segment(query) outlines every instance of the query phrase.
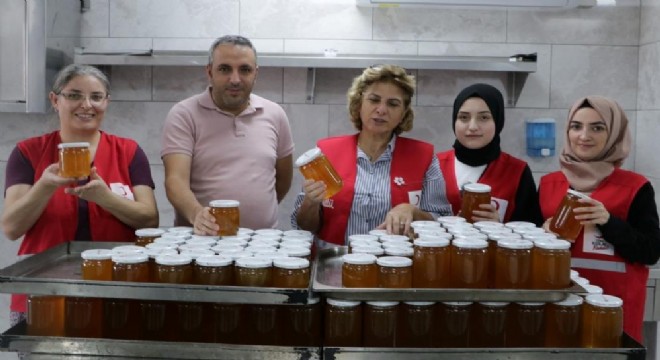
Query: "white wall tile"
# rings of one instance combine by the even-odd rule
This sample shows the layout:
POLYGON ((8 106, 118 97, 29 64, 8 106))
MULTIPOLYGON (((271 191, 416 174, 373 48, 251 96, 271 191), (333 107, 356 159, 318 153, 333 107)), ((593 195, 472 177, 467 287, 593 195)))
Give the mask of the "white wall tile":
POLYGON ((160 226, 173 226, 174 222, 174 210, 171 204, 168 200, 166 194, 164 183, 165 176, 164 175, 164 167, 162 163, 158 164, 153 164, 152 162, 151 167, 152 177, 154 181, 155 187, 154 193, 156 198, 157 205, 159 213, 159 222, 160 226))
POLYGON ((456 95, 464 88, 475 83, 487 83, 496 87, 506 96, 506 74, 497 72, 448 71, 438 70, 419 70, 417 78, 417 106, 452 106, 456 95))
POLYGON ((660 111, 638 111, 637 116, 636 141, 633 145, 636 153, 635 165, 634 167, 636 171, 648 177, 654 177, 660 179, 660 168, 658 165, 657 148, 658 150, 658 137, 660 134, 660 111))
MULTIPOLYGON (((153 46, 154 50, 168 51, 201 51, 208 52, 210 47, 217 38, 227 34, 217 34, 216 36, 207 38, 153 38, 153 46)), ((280 53, 284 52, 284 40, 278 39, 250 39, 258 54, 263 53, 280 53)))
POLYGON ((639 51, 639 65, 638 88, 638 98, 637 107, 641 110, 660 110, 660 42, 656 42, 640 46, 639 51))
POLYGON ((499 10, 455 10, 449 11, 439 8, 396 8, 384 9, 374 8, 373 40, 443 41, 505 42, 506 42, 506 12, 499 10))
POLYGON ((58 37, 79 37, 81 29, 81 20, 80 1, 76 0, 59 0, 54 2, 52 1, 46 3, 46 28, 49 36, 58 37))
POLYGON ((417 55, 417 43, 405 41, 381 41, 359 40, 310 40, 288 39, 285 42, 285 53, 310 53, 323 54, 325 49, 336 49, 338 56, 349 54, 363 55, 367 54, 378 55, 417 55))
POLYGON ((284 103, 306 103, 307 95, 306 87, 308 76, 308 72, 306 68, 283 68, 283 99, 284 103))
POLYGON ((454 141, 455 137, 451 125, 451 107, 414 106, 413 109, 415 113, 413 128, 411 131, 402 133, 402 136, 413 138, 428 142, 434 145, 435 153, 450 149, 454 141))
POLYGON ((283 107, 289 119, 294 142, 294 160, 304 152, 316 146, 317 140, 328 137, 329 109, 329 105, 286 104, 283 107))
POLYGON ((152 82, 152 68, 143 66, 113 66, 110 71, 111 97, 111 101, 152 101, 152 96, 151 86, 152 82))
POLYGON ((346 105, 329 105, 328 136, 336 136, 343 135, 354 134, 359 130, 356 130, 348 115, 348 110, 346 105))
POLYGON ((81 25, 81 37, 105 37, 109 36, 109 0, 90 0, 90 9, 82 14, 81 25))
POLYGON ((127 0, 115 0, 110 2, 109 12, 110 16, 110 37, 181 37, 185 38, 190 37, 212 38, 225 34, 238 34, 239 4, 238 0, 201 0, 195 1, 173 0, 145 0, 141 1, 127 0))
POLYGON ((311 39, 371 39, 371 10, 356 7, 354 0, 243 0, 240 6, 240 33, 248 37, 261 38, 288 38, 311 39))
POLYGON ((544 10, 539 11, 513 10, 508 12, 507 31, 507 42, 523 42, 561 44, 619 45, 637 45, 639 37, 639 6, 634 6, 617 7, 595 7, 584 9, 544 10))
POLYGON ((177 102, 196 94, 203 92, 209 84, 209 80, 204 67, 200 66, 182 67, 176 66, 168 67, 153 67, 153 97, 155 101, 170 101, 177 102))
POLYGON ((281 103, 283 98, 283 68, 260 67, 255 85, 253 89, 253 93, 275 102, 281 103))
MULTIPOLYGON (((18 142, 27 138, 40 135, 44 133, 53 131, 59 128, 59 120, 54 112, 50 112, 46 114, 32 114, 10 113, 0 113, 0 127, 3 131, 0 131, 0 160, 5 162, 18 142)), ((4 182, 4 175, 1 180, 4 182)))
POLYGON ((660 18, 660 0, 642 0, 641 6, 641 10, 640 45, 648 44, 652 42, 656 42, 660 41, 660 23, 656 20, 660 18))
POLYGON ((611 97, 618 101, 624 109, 635 109, 637 104, 638 48, 629 46, 590 46, 568 45, 554 45, 552 51, 551 96, 550 104, 551 108, 569 108, 575 100, 583 96, 596 94, 611 97))

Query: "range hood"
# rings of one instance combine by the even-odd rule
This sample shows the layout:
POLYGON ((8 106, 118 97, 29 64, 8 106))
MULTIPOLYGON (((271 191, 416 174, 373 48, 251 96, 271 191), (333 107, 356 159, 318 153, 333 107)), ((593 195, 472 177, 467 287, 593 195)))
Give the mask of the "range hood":
POLYGON ((460 7, 466 7, 470 8, 474 7, 505 8, 566 8, 589 7, 598 5, 598 0, 356 0, 357 6, 370 7, 381 7, 385 8, 394 7, 433 7, 437 6, 460 7))

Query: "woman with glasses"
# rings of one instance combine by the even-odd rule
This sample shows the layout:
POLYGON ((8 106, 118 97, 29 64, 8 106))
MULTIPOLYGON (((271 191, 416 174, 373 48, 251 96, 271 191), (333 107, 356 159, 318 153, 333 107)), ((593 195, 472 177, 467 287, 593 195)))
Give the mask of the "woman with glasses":
POLYGON ((583 205, 574 209, 575 219, 581 222, 583 229, 572 245, 571 254, 572 267, 593 284, 601 287, 605 294, 617 296, 623 300, 623 330, 637 341, 642 341, 642 328, 646 295, 646 285, 649 274, 648 266, 656 263, 660 257, 660 234, 659 221, 653 186, 643 175, 620 168, 630 151, 631 137, 626 114, 616 101, 602 96, 587 96, 576 101, 569 111, 564 138, 564 146, 559 158, 560 170, 541 177, 539 188, 540 203, 543 215, 547 220, 543 227, 549 229, 549 221, 559 206, 568 189, 573 189, 590 196, 578 201, 583 205))
MULTIPOLYGON (((118 137, 100 130, 109 101, 110 88, 107 77, 95 67, 72 64, 59 71, 48 97, 59 119, 59 130, 19 142, 9 157, 6 169, 5 200, 2 216, 2 228, 8 239, 15 240, 24 237, 19 249, 19 255, 35 254, 67 241, 134 241, 134 229, 158 226, 159 219, 153 190, 154 185, 146 155, 134 140, 118 137), (58 144, 76 142, 89 143, 91 175, 86 178, 68 178, 60 176, 58 144)), ((26 312, 25 296, 14 296, 11 302, 12 320, 18 320, 17 313, 26 312)))
POLYGON ((415 87, 414 78, 406 73, 404 68, 392 65, 383 65, 365 69, 361 75, 355 78, 348 92, 348 108, 351 121, 358 132, 352 135, 334 137, 320 140, 318 146, 334 166, 343 180, 343 188, 336 194, 325 201, 326 184, 320 181, 306 180, 296 201, 292 221, 294 227, 314 232, 325 242, 342 245, 351 234, 365 234, 376 228, 386 229, 390 234, 408 234, 412 220, 433 220, 438 216, 451 214, 444 192, 444 182, 432 144, 400 136, 402 132, 412 130, 414 115, 411 102, 415 87))

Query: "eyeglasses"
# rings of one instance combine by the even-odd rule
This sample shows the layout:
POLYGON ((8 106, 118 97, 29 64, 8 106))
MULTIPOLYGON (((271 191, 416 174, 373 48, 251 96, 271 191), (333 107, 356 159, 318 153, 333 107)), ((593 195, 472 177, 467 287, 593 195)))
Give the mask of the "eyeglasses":
POLYGON ((100 105, 107 98, 107 94, 101 93, 93 93, 89 95, 81 94, 83 93, 73 92, 68 93, 66 92, 62 92, 58 95, 62 95, 66 100, 73 102, 79 102, 88 99, 91 104, 96 105, 100 105))

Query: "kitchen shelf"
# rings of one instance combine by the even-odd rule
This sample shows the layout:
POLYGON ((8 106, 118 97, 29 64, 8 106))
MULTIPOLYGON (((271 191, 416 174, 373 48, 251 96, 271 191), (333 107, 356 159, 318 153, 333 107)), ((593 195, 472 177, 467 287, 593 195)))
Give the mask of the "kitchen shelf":
MULTIPOLYGON (((402 66, 407 69, 488 72, 507 72, 507 92, 509 97, 508 101, 510 105, 515 105, 529 73, 535 72, 537 68, 537 61, 523 60, 519 56, 505 57, 479 56, 426 56, 404 55, 345 55, 327 56, 319 54, 258 53, 258 60, 259 66, 266 67, 283 67, 308 68, 307 85, 307 103, 313 103, 316 78, 316 68, 334 68, 361 69, 377 64, 390 64, 402 66)), ((105 51, 98 51, 82 48, 75 48, 74 62, 81 64, 119 66, 205 66, 208 62, 208 51, 161 51, 149 49, 105 51)))

